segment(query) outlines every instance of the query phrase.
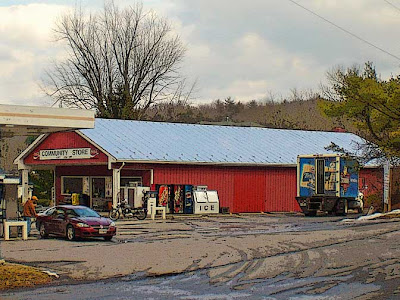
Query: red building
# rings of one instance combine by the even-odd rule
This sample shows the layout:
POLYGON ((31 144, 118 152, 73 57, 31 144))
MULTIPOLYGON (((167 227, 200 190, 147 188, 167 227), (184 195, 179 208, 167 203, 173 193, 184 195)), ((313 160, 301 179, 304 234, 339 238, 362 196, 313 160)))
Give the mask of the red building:
MULTIPOLYGON (((135 184, 145 186, 151 186, 167 184, 192 185, 206 185, 210 189, 219 191, 220 207, 226 207, 232 212, 282 212, 301 211, 296 201, 296 157, 300 154, 319 154, 330 153, 324 148, 332 142, 351 151, 356 142, 363 142, 359 137, 350 133, 324 132, 245 127, 234 127, 114 120, 96 119, 95 128, 70 132, 56 133, 41 136, 22 153, 15 161, 23 172, 45 168, 54 170, 55 199, 57 204, 69 201, 73 192, 83 195, 88 206, 106 208, 112 203, 116 204, 125 187, 135 184)), ((382 169, 366 168, 360 172, 360 188, 366 195, 382 191, 382 169)))

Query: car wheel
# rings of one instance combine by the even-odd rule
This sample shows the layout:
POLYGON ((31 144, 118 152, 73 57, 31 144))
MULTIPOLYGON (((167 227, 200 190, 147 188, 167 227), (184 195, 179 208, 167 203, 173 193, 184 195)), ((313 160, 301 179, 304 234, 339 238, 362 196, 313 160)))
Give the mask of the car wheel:
POLYGON ((105 241, 110 241, 112 238, 112 236, 105 236, 103 237, 105 241))
POLYGON ((66 236, 69 241, 75 240, 75 231, 72 225, 68 225, 66 231, 66 236))
POLYGON ((42 224, 37 224, 39 225, 38 229, 39 227, 39 233, 41 238, 46 238, 48 237, 48 233, 46 231, 45 226, 42 222, 42 224))

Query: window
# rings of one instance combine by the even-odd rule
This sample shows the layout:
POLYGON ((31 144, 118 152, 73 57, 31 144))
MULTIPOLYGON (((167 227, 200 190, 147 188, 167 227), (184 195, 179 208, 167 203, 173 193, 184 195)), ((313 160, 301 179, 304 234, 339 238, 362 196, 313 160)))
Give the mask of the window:
POLYGON ((80 217, 100 217, 100 215, 96 212, 93 210, 89 208, 75 208, 73 209, 76 215, 80 217))
POLYGON ((78 216, 76 212, 72 209, 67 209, 66 211, 66 215, 69 217, 74 217, 78 216))
POLYGON ((65 216, 65 211, 62 209, 58 208, 53 211, 52 215, 54 218, 58 218, 63 219, 65 216))
POLYGON ((61 180, 62 194, 67 195, 69 195, 73 193, 77 193, 81 194, 83 190, 83 177, 72 177, 64 176, 60 178, 62 179, 61 180))
POLYGON ((105 186, 105 179, 104 177, 102 178, 92 178, 92 197, 97 198, 104 198, 105 196, 106 187, 105 186))

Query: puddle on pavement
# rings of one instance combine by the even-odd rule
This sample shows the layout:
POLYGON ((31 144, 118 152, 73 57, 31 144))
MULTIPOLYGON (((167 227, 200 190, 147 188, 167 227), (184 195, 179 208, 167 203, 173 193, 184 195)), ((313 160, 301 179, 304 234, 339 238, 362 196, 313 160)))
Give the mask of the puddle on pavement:
POLYGON ((289 275, 283 275, 270 279, 264 279, 244 280, 242 276, 238 276, 230 280, 215 284, 210 284, 210 279, 207 271, 203 270, 177 275, 156 277, 152 279, 141 274, 115 279, 91 283, 68 285, 62 286, 44 287, 28 291, 23 291, 5 294, 0 294, 1 299, 49 299, 69 300, 74 299, 174 299, 283 299, 330 299, 340 297, 340 299, 351 299, 379 291, 381 287, 376 284, 365 284, 353 280, 351 275, 332 277, 293 278, 289 275))

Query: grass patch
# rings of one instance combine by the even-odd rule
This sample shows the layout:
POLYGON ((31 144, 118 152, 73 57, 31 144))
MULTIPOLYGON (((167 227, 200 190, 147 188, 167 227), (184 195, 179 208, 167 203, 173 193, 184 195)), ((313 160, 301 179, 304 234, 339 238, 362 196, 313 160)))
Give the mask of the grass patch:
POLYGON ((52 278, 48 275, 40 271, 39 269, 27 266, 16 264, 8 263, 0 265, 0 291, 8 289, 28 287, 32 287, 36 285, 41 285, 46 284, 52 281, 52 278))

